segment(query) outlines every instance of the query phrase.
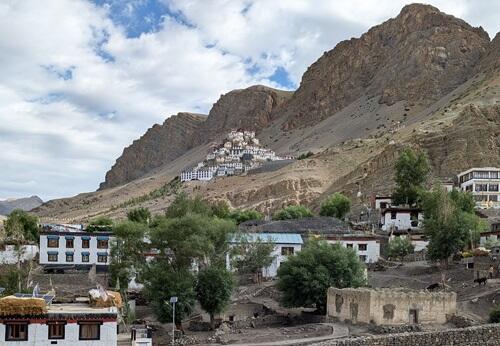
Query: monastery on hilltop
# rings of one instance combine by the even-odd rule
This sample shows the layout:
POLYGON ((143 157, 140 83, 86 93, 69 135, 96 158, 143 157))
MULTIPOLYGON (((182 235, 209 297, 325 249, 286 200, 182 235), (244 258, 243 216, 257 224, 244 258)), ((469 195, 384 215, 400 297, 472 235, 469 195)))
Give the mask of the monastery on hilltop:
POLYGON ((259 167, 265 162, 291 159, 291 157, 281 157, 276 155, 274 151, 261 147, 259 141, 255 136, 255 131, 232 130, 226 137, 223 144, 212 148, 212 151, 208 154, 203 162, 199 162, 196 167, 185 170, 181 173, 181 181, 184 182, 193 180, 208 181, 216 177, 239 175, 244 173, 251 169, 259 167))

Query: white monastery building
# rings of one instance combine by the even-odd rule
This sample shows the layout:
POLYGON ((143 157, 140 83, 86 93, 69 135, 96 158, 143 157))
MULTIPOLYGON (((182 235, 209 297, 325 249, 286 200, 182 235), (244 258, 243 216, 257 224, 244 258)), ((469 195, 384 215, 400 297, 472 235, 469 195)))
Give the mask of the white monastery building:
POLYGON ((467 191, 472 193, 478 207, 483 208, 500 208, 500 168, 492 167, 484 167, 480 168, 472 168, 463 172, 458 174, 458 180, 459 186, 462 191, 467 191))

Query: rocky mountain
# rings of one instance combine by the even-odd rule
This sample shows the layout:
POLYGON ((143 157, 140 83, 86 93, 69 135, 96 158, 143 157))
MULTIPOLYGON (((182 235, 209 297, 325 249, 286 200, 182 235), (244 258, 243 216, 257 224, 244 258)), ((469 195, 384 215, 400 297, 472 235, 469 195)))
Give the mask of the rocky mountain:
MULTIPOLYGON (((316 208, 331 193, 341 191, 351 196, 355 204, 363 205, 372 193, 389 193, 393 186, 393 165, 401 149, 408 146, 420 148, 429 155, 434 179, 449 178, 472 166, 500 166, 500 34, 491 42, 482 28, 475 28, 428 5, 408 5, 396 17, 371 29, 359 38, 342 42, 321 57, 304 74, 299 89, 293 94, 259 86, 233 91, 221 96, 206 118, 199 118, 190 128, 191 137, 175 139, 174 127, 167 128, 168 119, 163 126, 157 125, 125 151, 108 174, 101 190, 71 198, 51 201, 35 211, 46 219, 83 220, 100 215, 122 217, 130 207, 144 206, 159 214, 170 202, 178 190, 215 200, 225 199, 234 207, 245 208, 252 207, 268 214, 286 205, 301 203, 316 208), (183 168, 198 161, 206 155, 212 141, 234 127, 254 128, 262 143, 279 153, 315 152, 309 159, 297 161, 279 169, 220 179, 209 183, 193 182, 177 186, 174 179, 183 168), (169 145, 172 155, 162 156, 169 145)), ((189 133, 178 128, 178 133, 189 133)))
POLYGON ((0 201, 0 215, 9 215, 13 210, 18 209, 23 209, 21 210, 29 211, 43 204, 43 200, 37 196, 31 196, 31 197, 15 199, 11 199, 0 201))
POLYGON ((292 93, 278 90, 263 86, 253 86, 246 89, 232 91, 221 96, 210 111, 208 116, 199 114, 185 113, 180 113, 167 119, 162 125, 156 124, 151 128, 140 138, 127 147, 111 169, 106 174, 105 180, 100 186, 100 190, 124 184, 145 175, 154 169, 179 157, 195 146, 207 143, 224 134, 229 130, 235 128, 253 129, 257 132, 270 124, 273 112, 277 109, 290 97, 292 93))

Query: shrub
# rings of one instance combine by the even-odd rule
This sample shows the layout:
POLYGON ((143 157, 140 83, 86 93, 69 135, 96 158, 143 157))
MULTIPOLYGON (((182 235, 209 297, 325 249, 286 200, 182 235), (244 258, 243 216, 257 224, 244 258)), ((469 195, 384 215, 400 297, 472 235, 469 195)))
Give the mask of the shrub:
POLYGON ((310 217, 314 216, 310 209, 306 207, 301 205, 296 205, 298 206, 289 206, 279 211, 273 215, 273 219, 276 220, 298 219, 300 218, 306 217, 310 217))
POLYGON ((492 323, 500 323, 500 305, 495 306, 490 312, 489 317, 489 322, 492 323))

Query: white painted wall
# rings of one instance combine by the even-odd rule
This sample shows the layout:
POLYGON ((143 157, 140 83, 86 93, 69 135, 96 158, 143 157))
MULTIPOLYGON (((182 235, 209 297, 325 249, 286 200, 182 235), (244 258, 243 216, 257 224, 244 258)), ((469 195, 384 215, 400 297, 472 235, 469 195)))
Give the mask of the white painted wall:
POLYGON ((410 212, 402 211, 398 211, 396 214, 396 219, 391 219, 391 213, 392 212, 388 211, 382 215, 381 221, 382 225, 381 229, 388 232, 391 228, 395 227, 399 230, 405 230, 409 229, 414 230, 419 229, 421 225, 421 221, 423 220, 423 214, 421 213, 418 214, 418 220, 419 222, 417 227, 413 227, 411 224, 411 216, 410 212))
POLYGON ((366 256, 365 263, 373 263, 378 262, 380 255, 380 243, 375 240, 327 240, 327 242, 331 244, 340 243, 343 247, 347 247, 349 243, 352 244, 352 247, 358 255, 362 255, 366 256), (367 250, 359 250, 359 244, 367 244, 367 250))
POLYGON ((18 261, 18 254, 20 254, 19 258, 20 258, 21 262, 29 261, 34 259, 37 254, 39 250, 37 245, 22 245, 19 252, 15 250, 15 245, 6 245, 4 250, 0 251, 0 264, 16 264, 18 261))
POLYGON ((0 345, 11 346, 47 346, 52 345, 50 342, 57 341, 56 345, 63 346, 117 346, 117 323, 116 322, 104 322, 100 327, 100 340, 84 341, 79 339, 79 325, 76 323, 68 323, 65 327, 65 339, 51 340, 48 339, 48 324, 31 323, 28 327, 28 341, 5 341, 5 336, 6 328, 4 324, 0 322, 0 345))
POLYGON ((110 249, 113 238, 109 236, 108 249, 97 249, 97 237, 100 235, 94 235, 90 236, 90 248, 82 248, 82 236, 78 235, 74 235, 74 248, 66 248, 66 240, 65 235, 59 236, 59 248, 48 248, 48 235, 42 234, 40 237, 40 252, 39 263, 52 265, 56 264, 79 265, 109 265, 110 261, 110 249), (108 253, 107 263, 101 263, 97 261, 97 254, 102 252, 108 253), (48 252, 53 252, 51 251, 58 252, 58 262, 48 262, 48 252), (74 252, 74 262, 66 262, 66 252, 74 252), (82 262, 82 252, 89 252, 89 262, 82 262))

